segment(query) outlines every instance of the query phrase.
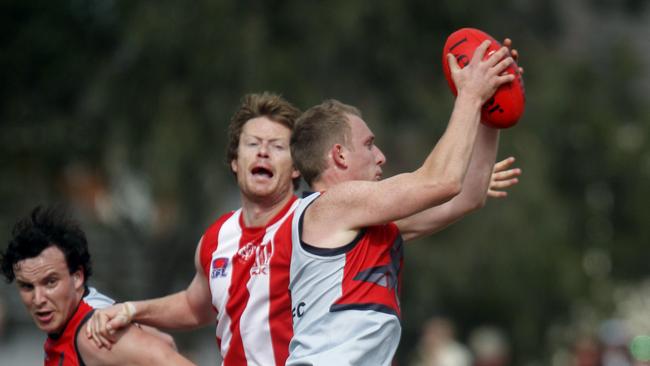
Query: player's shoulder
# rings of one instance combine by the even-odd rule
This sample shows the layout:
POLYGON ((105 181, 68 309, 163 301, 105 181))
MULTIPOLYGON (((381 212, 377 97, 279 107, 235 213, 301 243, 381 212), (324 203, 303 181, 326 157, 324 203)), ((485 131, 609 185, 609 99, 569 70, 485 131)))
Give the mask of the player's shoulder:
POLYGON ((241 208, 239 208, 239 209, 226 212, 220 216, 209 225, 205 232, 207 233, 211 231, 217 230, 217 232, 222 225, 228 220, 234 216, 239 214, 241 212, 241 208))
POLYGON ((240 209, 228 212, 222 215, 218 218, 206 229, 199 242, 197 248, 197 259, 203 269, 209 268, 209 264, 212 254, 216 249, 219 244, 219 234, 223 226, 231 218, 235 219, 235 224, 231 225, 229 231, 234 232, 242 231, 241 229, 234 226, 239 226, 239 221, 235 216, 240 216, 241 208, 240 209))
POLYGON ((93 287, 89 286, 84 296, 83 300, 94 309, 101 309, 106 308, 114 304, 115 302, 113 299, 101 293, 93 287))

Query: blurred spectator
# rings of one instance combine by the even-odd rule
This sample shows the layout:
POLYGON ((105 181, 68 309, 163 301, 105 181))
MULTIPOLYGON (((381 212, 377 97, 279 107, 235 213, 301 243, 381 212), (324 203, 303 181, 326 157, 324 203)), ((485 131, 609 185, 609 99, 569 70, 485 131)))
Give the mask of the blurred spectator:
POLYGON ((600 327, 599 333, 599 337, 602 343, 602 366, 631 366, 632 364, 631 356, 628 349, 628 344, 630 340, 630 335, 623 321, 616 319, 610 319, 603 322, 600 327))
POLYGON ((482 326, 471 332, 469 339, 469 345, 475 359, 474 366, 503 366, 510 365, 510 348, 509 343, 503 331, 493 326, 482 326))
POLYGON ((471 355, 467 348, 456 340, 455 329, 454 325, 451 320, 441 317, 436 317, 430 319, 425 323, 418 347, 418 357, 413 366, 470 366, 472 361, 471 355))
POLYGON ((599 341, 599 340, 592 336, 580 336, 574 343, 572 351, 572 366, 602 366, 602 346, 599 341))

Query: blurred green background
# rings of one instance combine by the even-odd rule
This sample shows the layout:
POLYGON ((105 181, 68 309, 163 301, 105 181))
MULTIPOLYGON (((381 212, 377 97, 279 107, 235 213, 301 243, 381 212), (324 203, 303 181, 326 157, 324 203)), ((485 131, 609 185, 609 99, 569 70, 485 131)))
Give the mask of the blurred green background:
MULTIPOLYGON (((234 179, 224 163, 226 123, 244 93, 268 90, 278 92, 304 110, 330 96, 361 108, 387 158, 387 175, 417 168, 445 128, 454 101, 441 72, 441 50, 447 36, 456 29, 469 26, 481 29, 500 39, 511 37, 525 71, 527 102, 525 115, 516 127, 503 131, 499 158, 514 155, 524 174, 507 199, 490 201, 485 208, 433 237, 407 245, 402 296, 404 330, 398 356, 401 366, 415 362, 423 323, 432 316, 443 316, 455 323, 459 342, 465 343, 475 328, 489 324, 502 330, 510 343, 510 365, 569 365, 575 341, 585 336, 597 338, 606 347, 613 333, 622 332, 622 349, 635 335, 650 334, 650 278, 648 270, 650 179, 650 3, 644 0, 542 1, 527 0, 475 1, 462 0, 358 1, 148 1, 71 0, 65 1, 4 1, 0 2, 0 234, 5 248, 13 223, 37 204, 62 202, 71 206, 88 234, 96 268, 92 284, 119 300, 155 297, 185 288, 193 276, 192 260, 196 244, 205 227, 223 212, 238 207, 239 198, 234 179)), ((0 296, 6 312, 2 340, 6 343, 23 328, 33 328, 12 285, 1 285, 0 296)), ((203 341, 215 349, 213 328, 200 331, 174 333, 184 354, 204 354, 196 345, 203 341)))

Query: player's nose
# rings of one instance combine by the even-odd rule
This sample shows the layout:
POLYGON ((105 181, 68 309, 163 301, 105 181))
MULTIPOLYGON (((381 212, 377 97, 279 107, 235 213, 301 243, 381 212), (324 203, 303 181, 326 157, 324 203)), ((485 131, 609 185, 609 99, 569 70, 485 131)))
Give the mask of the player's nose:
POLYGON ((37 306, 43 305, 46 301, 46 298, 43 289, 39 287, 35 287, 34 289, 32 303, 37 306))
POLYGON ((269 147, 267 143, 265 142, 259 144, 259 149, 258 147, 257 155, 260 157, 268 157, 269 155, 269 147))
POLYGON ((386 158, 382 151, 377 147, 375 145, 375 154, 377 165, 382 165, 386 162, 386 158))

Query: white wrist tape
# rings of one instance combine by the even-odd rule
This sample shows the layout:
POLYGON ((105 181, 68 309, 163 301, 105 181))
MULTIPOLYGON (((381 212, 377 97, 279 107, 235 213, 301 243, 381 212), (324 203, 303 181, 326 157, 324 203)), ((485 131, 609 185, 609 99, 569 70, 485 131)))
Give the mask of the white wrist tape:
POLYGON ((126 314, 128 321, 131 322, 136 314, 136 309, 133 303, 129 302, 124 302, 123 305, 124 311, 126 314))

